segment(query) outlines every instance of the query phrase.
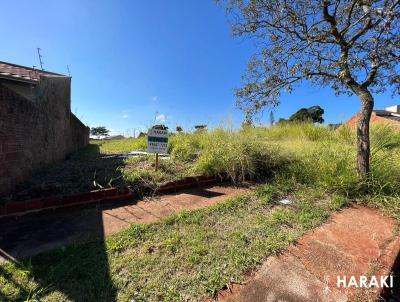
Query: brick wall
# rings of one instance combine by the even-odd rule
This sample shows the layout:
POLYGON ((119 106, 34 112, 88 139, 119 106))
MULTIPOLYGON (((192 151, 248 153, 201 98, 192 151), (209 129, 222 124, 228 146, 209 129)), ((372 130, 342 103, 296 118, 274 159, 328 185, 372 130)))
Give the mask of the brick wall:
MULTIPOLYGON (((376 113, 374 112, 372 112, 370 123, 373 124, 390 124, 396 126, 400 126, 400 123, 396 121, 376 115, 376 113)), ((359 119, 360 115, 359 111, 358 113, 349 119, 346 123, 349 127, 354 128, 355 128, 359 119)))
POLYGON ((34 87, 26 86, 15 89, 5 81, 0 82, 0 195, 12 191, 16 184, 30 176, 34 171, 64 159, 69 154, 88 144, 89 136, 89 129, 78 120, 70 111, 70 77, 42 77, 40 83, 34 87), (28 89, 33 97, 27 97, 28 89))

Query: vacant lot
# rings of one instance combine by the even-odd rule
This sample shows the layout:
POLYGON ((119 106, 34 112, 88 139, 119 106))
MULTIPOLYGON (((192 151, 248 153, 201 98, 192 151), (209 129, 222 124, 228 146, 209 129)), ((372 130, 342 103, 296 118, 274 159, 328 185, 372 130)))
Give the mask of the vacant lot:
MULTIPOLYGON (((269 255, 277 252, 298 238, 306 230, 322 223, 332 212, 352 202, 361 202, 380 207, 400 219, 400 133, 388 127, 374 128, 372 132, 372 174, 368 183, 359 182, 355 172, 355 133, 346 127, 335 130, 306 124, 277 126, 272 128, 250 128, 234 131, 219 129, 213 131, 171 136, 170 146, 171 160, 162 162, 161 174, 155 174, 148 169, 135 166, 136 161, 150 165, 152 158, 123 159, 117 170, 120 181, 132 185, 138 178, 157 182, 160 176, 174 178, 173 166, 184 167, 182 175, 228 173, 233 181, 250 178, 263 182, 255 192, 205 209, 182 213, 160 222, 147 225, 134 225, 128 230, 110 237, 104 242, 97 242, 75 245, 34 257, 18 264, 4 264, 0 266, 0 299, 14 301, 34 299, 50 301, 198 301, 213 295, 231 281, 241 280, 241 273, 253 268, 269 255), (289 206, 282 206, 276 201, 284 196, 295 202, 289 206)), ((99 152, 112 154, 145 148, 145 139, 97 142, 99 152)), ((69 160, 81 161, 86 156, 84 152, 69 160)))
MULTIPOLYGON (((238 131, 219 129, 208 132, 200 132, 192 134, 182 133, 171 136, 169 147, 171 159, 160 159, 160 169, 156 172, 154 168, 154 156, 122 157, 114 157, 110 155, 126 154, 134 150, 146 150, 146 138, 117 140, 113 141, 94 141, 85 149, 73 155, 66 161, 41 171, 29 180, 19 186, 16 192, 10 196, 3 196, 2 200, 22 199, 43 196, 81 192, 107 187, 127 185, 139 189, 144 186, 152 187, 167 181, 179 179, 185 176, 202 175, 213 175, 227 172, 233 181, 239 181, 246 177, 260 180, 279 174, 289 175, 302 183, 315 183, 327 189, 348 192, 353 191, 354 186, 358 186, 354 168, 355 156, 355 131, 343 127, 335 131, 327 128, 304 124, 304 125, 287 125, 270 128, 249 128, 238 131)), ((398 177, 400 133, 390 127, 377 127, 372 130, 372 162, 373 176, 371 186, 382 193, 396 191, 398 177)))

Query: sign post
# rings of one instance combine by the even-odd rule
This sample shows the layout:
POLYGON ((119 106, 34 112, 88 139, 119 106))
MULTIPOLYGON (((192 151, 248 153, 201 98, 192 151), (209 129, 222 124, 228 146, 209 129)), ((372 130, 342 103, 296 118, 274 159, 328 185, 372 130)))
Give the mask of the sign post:
POLYGON ((156 153, 155 169, 156 172, 158 169, 158 153, 156 153))
POLYGON ((159 153, 164 154, 168 153, 167 152, 168 142, 168 131, 166 130, 156 129, 152 128, 148 130, 148 137, 147 135, 148 145, 147 152, 150 153, 155 153, 156 155, 155 169, 157 172, 158 168, 158 161, 159 161, 158 157, 159 153))

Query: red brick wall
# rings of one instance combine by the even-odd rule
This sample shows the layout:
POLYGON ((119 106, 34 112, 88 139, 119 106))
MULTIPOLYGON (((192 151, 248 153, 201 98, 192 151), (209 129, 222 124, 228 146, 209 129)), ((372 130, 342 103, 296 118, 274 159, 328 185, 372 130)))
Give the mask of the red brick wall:
MULTIPOLYGON (((390 124, 400 126, 400 123, 396 122, 397 121, 392 120, 382 117, 375 115, 377 114, 373 112, 371 116, 370 124, 390 124)), ((347 125, 352 128, 356 127, 356 125, 360 115, 360 113, 355 114, 350 120, 346 122, 347 125)))
POLYGON ((86 145, 89 138, 89 129, 70 113, 70 78, 64 77, 52 78, 42 78, 39 85, 33 90, 32 99, 24 97, 0 82, 0 194, 8 193, 20 182, 27 178, 36 170, 64 159, 66 155, 86 145))

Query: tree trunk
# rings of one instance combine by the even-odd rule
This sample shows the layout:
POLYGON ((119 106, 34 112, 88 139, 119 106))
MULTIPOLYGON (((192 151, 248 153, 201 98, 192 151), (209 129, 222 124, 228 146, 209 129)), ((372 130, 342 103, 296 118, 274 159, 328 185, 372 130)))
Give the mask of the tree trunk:
POLYGON ((370 92, 366 89, 360 89, 357 93, 360 99, 361 103, 361 109, 359 118, 357 124, 357 172, 360 178, 368 178, 370 171, 370 120, 374 104, 374 100, 370 92))

